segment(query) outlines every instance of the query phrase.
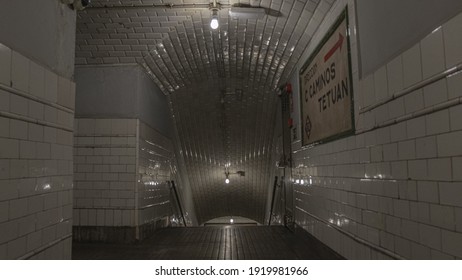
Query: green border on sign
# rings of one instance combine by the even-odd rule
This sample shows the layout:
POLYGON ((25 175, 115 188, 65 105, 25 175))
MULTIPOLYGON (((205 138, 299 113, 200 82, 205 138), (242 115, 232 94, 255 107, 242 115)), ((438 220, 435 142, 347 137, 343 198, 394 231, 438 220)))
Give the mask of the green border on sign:
POLYGON ((330 28, 316 48, 303 65, 298 74, 299 82, 300 113, 301 135, 302 136, 301 143, 302 147, 308 146, 312 146, 325 143, 332 141, 337 140, 349 135, 353 135, 355 131, 354 112, 353 83, 351 63, 351 56, 350 37, 349 26, 348 9, 348 5, 344 10, 339 16, 335 22, 330 28), (335 30, 339 27, 343 20, 346 20, 346 26, 347 32, 346 36, 347 42, 348 66, 350 82, 351 102, 351 122, 352 126, 351 129, 328 137, 319 141, 307 144, 304 144, 304 132, 303 111, 302 84, 301 74, 310 64, 333 34, 335 30))

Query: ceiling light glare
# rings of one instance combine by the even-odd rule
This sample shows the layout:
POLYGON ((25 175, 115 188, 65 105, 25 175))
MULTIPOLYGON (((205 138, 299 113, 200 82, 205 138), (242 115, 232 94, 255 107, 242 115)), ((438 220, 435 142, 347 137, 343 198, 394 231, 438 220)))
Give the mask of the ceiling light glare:
POLYGON ((217 12, 218 11, 214 10, 212 16, 211 22, 210 24, 211 28, 215 30, 216 29, 219 27, 218 17, 217 12))
POLYGON ((219 25, 218 20, 217 18, 212 18, 210 25, 212 29, 217 29, 219 25))

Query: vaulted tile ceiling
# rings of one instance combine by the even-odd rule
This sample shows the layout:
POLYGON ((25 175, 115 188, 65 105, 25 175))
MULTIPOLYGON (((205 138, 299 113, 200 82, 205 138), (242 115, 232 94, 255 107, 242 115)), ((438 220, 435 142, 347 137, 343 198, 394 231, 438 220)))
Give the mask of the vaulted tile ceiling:
POLYGON ((211 11, 208 6, 214 1, 194 0, 92 0, 92 6, 78 13, 76 59, 76 65, 137 63, 145 68, 160 89, 170 97, 172 112, 180 140, 181 152, 186 164, 186 170, 193 192, 193 198, 199 224, 220 216, 242 216, 264 223, 268 188, 272 182, 270 171, 274 164, 270 162, 273 130, 277 106, 276 89, 287 80, 322 20, 335 0, 219 0, 219 28, 215 30, 210 29, 211 11), (230 17, 229 10, 233 7, 254 8, 256 13, 249 16, 230 17), (224 184, 226 166, 230 172, 245 171, 246 177, 231 175, 231 184, 224 184), (256 18, 258 11, 264 11, 264 16, 256 18))

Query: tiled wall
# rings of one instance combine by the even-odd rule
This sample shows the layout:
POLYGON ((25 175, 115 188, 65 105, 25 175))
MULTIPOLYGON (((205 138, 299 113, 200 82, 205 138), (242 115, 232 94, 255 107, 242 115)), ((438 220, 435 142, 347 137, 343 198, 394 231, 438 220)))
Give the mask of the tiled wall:
POLYGON ((136 152, 136 119, 85 119, 81 118, 75 120, 74 171, 74 240, 96 240, 108 238, 113 239, 121 238, 118 233, 99 232, 97 227, 125 227, 128 231, 135 226, 135 215, 134 211, 135 203, 134 191, 135 187, 136 152))
MULTIPOLYGON (((173 212, 170 220, 171 226, 184 226, 184 220, 187 226, 189 227, 198 225, 197 219, 195 213, 194 204, 192 198, 192 191, 190 186, 189 177, 186 171, 187 170, 185 164, 184 159, 180 151, 181 148, 179 146, 175 146, 175 144, 179 145, 179 140, 177 138, 172 141, 174 147, 175 155, 172 161, 171 172, 171 180, 173 180, 178 193, 179 199, 181 203, 181 210, 176 198, 172 198, 172 204, 173 212)), ((175 137, 178 137, 178 134, 176 133, 175 137)))
POLYGON ((171 211, 169 186, 166 182, 170 180, 170 164, 172 153, 170 140, 166 138, 137 119, 98 119, 80 118, 76 120, 75 147, 74 151, 75 159, 74 169, 75 175, 74 214, 74 239, 81 240, 124 242, 131 242, 137 239, 143 238, 158 227, 167 225, 171 211))
POLYGON ((176 214, 176 203, 173 191, 170 190, 171 170, 173 162, 173 150, 171 140, 150 127, 141 121, 139 124, 139 140, 137 180, 138 188, 138 206, 140 231, 141 237, 146 236, 157 228, 165 226, 170 223, 170 216, 176 214))
MULTIPOLYGON (((301 148, 298 141, 293 142, 294 162, 293 177, 304 181, 295 186, 296 222, 310 233, 345 257, 353 259, 388 258, 423 259, 462 259, 462 119, 462 72, 456 72, 437 80, 427 80, 432 76, 462 63, 462 14, 450 20, 427 36, 411 48, 405 51, 369 76, 359 79, 357 68, 358 62, 353 1, 339 1, 329 18, 333 20, 348 2, 352 29, 352 53, 356 132, 354 136, 308 148, 301 148), (408 93, 403 91, 423 81, 426 85, 408 93), (381 105, 370 111, 364 110, 369 106, 382 101, 381 105), (392 95, 402 92, 402 96, 390 101, 392 95)), ((319 33, 323 34, 333 22, 327 22, 319 33)), ((298 87, 296 75, 292 82, 298 87)))
POLYGON ((71 259, 72 195, 73 158, 72 158, 75 85, 71 80, 60 76, 4 45, 0 44, 0 249, 0 259, 34 258, 41 259, 71 259))

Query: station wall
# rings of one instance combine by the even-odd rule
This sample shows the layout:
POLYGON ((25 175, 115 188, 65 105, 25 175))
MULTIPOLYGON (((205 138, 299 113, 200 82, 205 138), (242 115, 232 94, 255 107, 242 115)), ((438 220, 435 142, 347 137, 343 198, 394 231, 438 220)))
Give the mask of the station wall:
MULTIPOLYGON (((462 185, 460 173, 462 166, 462 104, 462 75, 460 71, 462 40, 458 35, 462 29, 462 13, 458 14, 440 25, 436 25, 416 43, 380 65, 372 73, 360 78, 361 52, 358 43, 359 29, 354 1, 337 1, 324 21, 299 64, 300 68, 343 10, 348 6, 353 85, 355 133, 333 141, 302 147, 300 139, 303 128, 300 123, 298 70, 290 80, 294 90, 294 128, 298 130, 298 139, 293 139, 293 181, 304 182, 295 185, 296 223, 343 256, 349 259, 458 259, 462 258, 462 185)), ((401 9, 398 2, 393 9, 401 9)), ((409 15, 408 20, 412 22, 413 16, 409 15)))

